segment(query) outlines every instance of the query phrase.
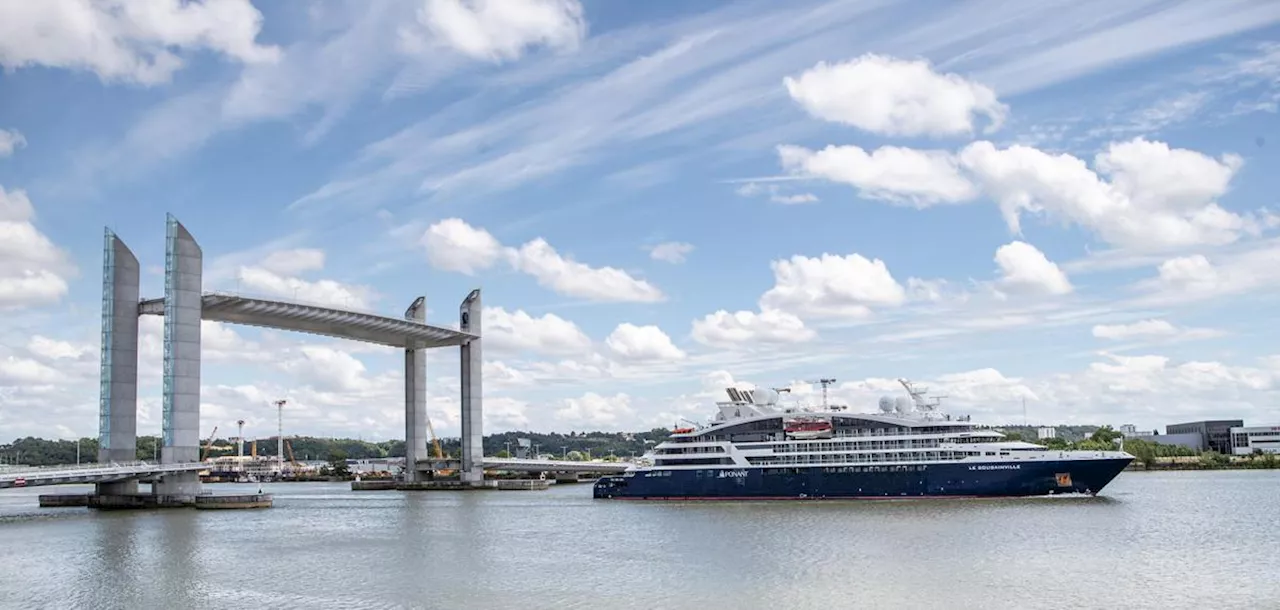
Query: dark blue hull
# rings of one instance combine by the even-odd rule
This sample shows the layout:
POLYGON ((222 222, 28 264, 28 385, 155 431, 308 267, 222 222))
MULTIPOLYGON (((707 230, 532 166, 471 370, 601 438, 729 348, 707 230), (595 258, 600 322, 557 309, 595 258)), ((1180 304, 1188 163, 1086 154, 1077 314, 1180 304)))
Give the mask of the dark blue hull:
POLYGON ((683 470, 643 470, 598 479, 592 495, 597 498, 675 500, 702 499, 716 500, 961 497, 992 497, 1033 496, 1067 493, 1097 493, 1131 462, 1133 458, 1110 458, 1048 461, 890 465, 826 466, 683 470))

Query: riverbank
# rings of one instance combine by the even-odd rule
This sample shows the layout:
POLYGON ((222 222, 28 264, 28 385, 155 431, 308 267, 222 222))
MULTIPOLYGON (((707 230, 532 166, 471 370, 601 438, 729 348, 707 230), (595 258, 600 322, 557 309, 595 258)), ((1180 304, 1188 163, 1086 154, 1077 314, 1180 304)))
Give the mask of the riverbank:
POLYGON ((1265 470, 1280 469, 1280 458, 1273 454, 1241 456, 1229 456, 1210 452, 1197 456, 1159 457, 1146 460, 1140 458, 1133 461, 1125 470, 1130 471, 1208 470, 1265 470))

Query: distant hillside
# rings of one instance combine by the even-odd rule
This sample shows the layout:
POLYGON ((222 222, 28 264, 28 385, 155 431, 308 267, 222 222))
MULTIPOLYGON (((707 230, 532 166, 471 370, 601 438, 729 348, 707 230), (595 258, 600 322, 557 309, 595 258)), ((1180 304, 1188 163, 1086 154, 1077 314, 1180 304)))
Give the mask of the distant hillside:
MULTIPOLYGON (((507 432, 485 436, 483 442, 485 455, 497 456, 508 450, 515 454, 519 438, 528 438, 532 447, 540 453, 564 456, 572 452, 595 457, 640 455, 649 447, 667 438, 671 431, 664 429, 655 429, 647 432, 631 433, 603 432, 562 433, 507 432)), ((375 442, 346 438, 328 438, 305 436, 285 436, 296 460, 328 460, 336 456, 356 459, 404 457, 404 443, 401 439, 375 442)), ((76 442, 71 440, 51 440, 27 437, 0 446, 0 463, 17 463, 35 466, 76 463, 76 442)), ((248 456, 256 442, 258 456, 276 456, 277 438, 272 436, 247 441, 244 452, 248 456)), ((212 457, 237 454, 235 439, 216 438, 210 446, 207 454, 212 457)), ((98 442, 97 438, 82 438, 79 443, 80 461, 86 463, 97 462, 98 442)), ((137 450, 139 459, 152 459, 160 438, 152 436, 138 437, 137 450)), ((460 454, 461 443, 459 438, 445 438, 440 441, 442 451, 455 457, 460 454)))

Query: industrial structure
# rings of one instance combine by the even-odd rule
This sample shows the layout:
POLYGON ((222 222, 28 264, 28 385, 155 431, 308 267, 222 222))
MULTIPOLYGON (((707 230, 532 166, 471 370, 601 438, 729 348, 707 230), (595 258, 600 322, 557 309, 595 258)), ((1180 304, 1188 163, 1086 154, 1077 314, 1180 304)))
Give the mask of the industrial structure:
MULTIPOLYGON (((163 438, 160 461, 164 465, 190 464, 199 461, 201 320, 208 320, 303 332, 402 348, 405 355, 405 479, 415 481, 429 456, 426 406, 425 349, 453 346, 461 347, 461 407, 462 431, 461 480, 479 484, 483 479, 481 305, 480 290, 473 290, 460 304, 458 330, 425 324, 425 297, 416 298, 401 319, 305 304, 202 291, 202 250, 194 238, 172 214, 167 217, 164 297, 141 300, 139 262, 130 249, 108 228, 105 233, 103 291, 100 416, 99 421, 100 462, 130 462, 136 459, 139 315, 164 315, 163 438)), ((154 493, 167 496, 188 496, 201 492, 197 471, 178 467, 158 480, 154 493)), ((98 495, 137 494, 137 478, 98 483, 98 495)))
POLYGON ((1237 455, 1248 455, 1257 452, 1276 454, 1280 454, 1280 426, 1235 426, 1230 429, 1232 440, 1232 452, 1237 455))
POLYGON ((1200 441, 1201 450, 1211 450, 1223 454, 1232 454, 1232 439, 1231 432, 1233 427, 1240 427, 1244 425, 1243 420, 1235 419, 1231 420, 1210 420, 1166 425, 1166 435, 1196 435, 1200 441))

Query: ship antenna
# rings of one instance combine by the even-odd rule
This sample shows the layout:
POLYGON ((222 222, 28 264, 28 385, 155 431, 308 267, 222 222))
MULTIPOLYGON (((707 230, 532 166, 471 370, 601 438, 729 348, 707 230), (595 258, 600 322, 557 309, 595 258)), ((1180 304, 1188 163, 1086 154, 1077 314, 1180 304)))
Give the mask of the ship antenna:
POLYGON ((811 384, 816 383, 820 384, 822 388, 822 407, 825 412, 828 408, 828 386, 835 383, 837 380, 833 378, 823 378, 819 380, 806 382, 811 384))

